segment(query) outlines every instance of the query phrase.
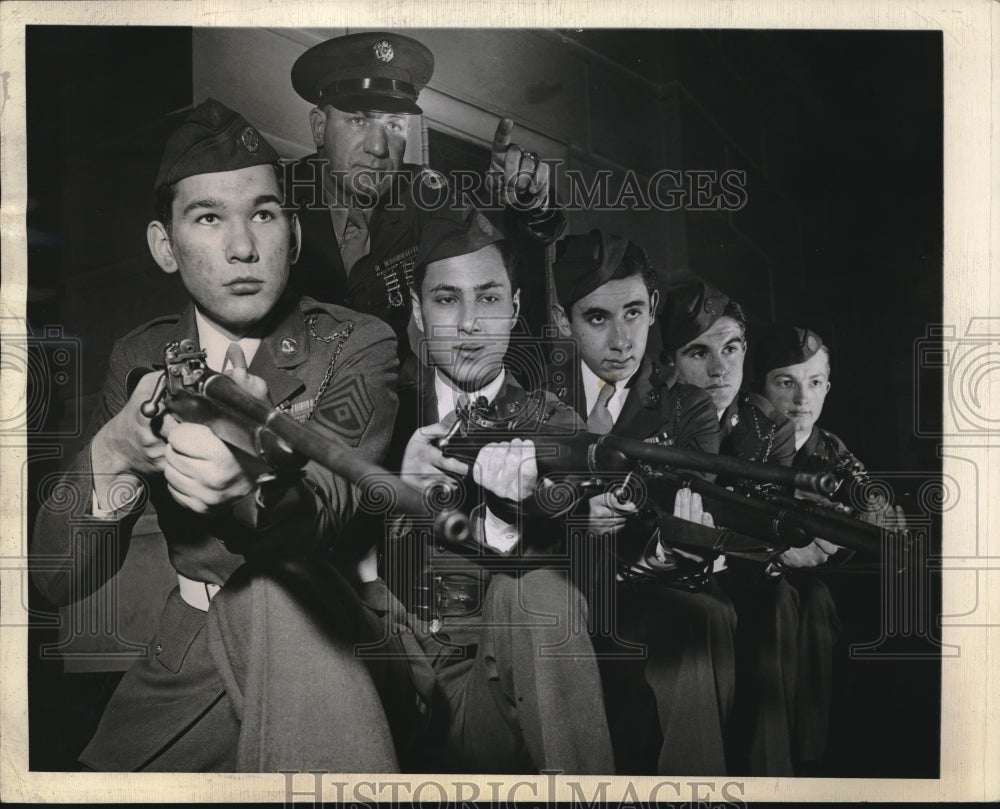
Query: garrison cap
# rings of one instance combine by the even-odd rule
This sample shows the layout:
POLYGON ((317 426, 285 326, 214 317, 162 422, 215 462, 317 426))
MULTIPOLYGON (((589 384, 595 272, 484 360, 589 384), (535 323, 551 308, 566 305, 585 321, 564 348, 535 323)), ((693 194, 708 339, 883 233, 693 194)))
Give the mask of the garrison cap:
POLYGON ((584 235, 567 236, 556 245, 556 257, 553 263, 553 273, 558 303, 567 311, 578 301, 612 279, 624 277, 627 269, 622 262, 628 252, 643 265, 649 264, 644 250, 623 237, 595 229, 584 235))
POLYGON ((316 105, 329 103, 339 110, 399 114, 419 114, 423 111, 416 103, 419 93, 431 78, 434 66, 433 54, 425 45, 409 37, 383 32, 350 34, 327 40, 314 46, 301 55, 292 66, 291 77, 293 88, 302 98, 316 105))
POLYGON ((428 219, 422 230, 418 250, 414 261, 417 268, 439 260, 474 253, 487 246, 504 240, 504 235, 480 212, 470 208, 461 215, 450 209, 443 209, 428 219))
POLYGON ((685 345, 709 329, 720 318, 724 315, 725 309, 730 300, 725 294, 701 279, 689 280, 668 288, 665 295, 665 302, 661 319, 661 332, 664 348, 673 351, 685 345))
POLYGON ((775 369, 801 364, 813 357, 824 345, 822 339, 814 332, 808 329, 779 324, 771 327, 763 338, 755 343, 756 358, 755 367, 755 378, 762 385, 767 373, 775 369))
POLYGON ((196 174, 232 171, 259 165, 276 164, 280 159, 278 153, 243 116, 211 98, 192 109, 184 121, 170 136, 166 145, 155 184, 155 190, 196 174))

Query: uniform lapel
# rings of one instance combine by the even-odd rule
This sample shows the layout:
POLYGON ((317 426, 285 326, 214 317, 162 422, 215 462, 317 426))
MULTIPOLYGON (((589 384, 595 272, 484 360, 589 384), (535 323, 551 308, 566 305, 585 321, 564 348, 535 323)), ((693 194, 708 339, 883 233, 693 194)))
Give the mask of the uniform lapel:
MULTIPOLYGON (((340 252, 339 243, 333 228, 328 207, 320 201, 310 200, 310 204, 301 204, 296 212, 299 218, 303 234, 300 260, 293 270, 292 285, 302 289, 309 289, 318 300, 341 301, 347 280, 340 252)), ((312 191, 311 186, 306 185, 301 189, 297 185, 293 190, 296 194, 296 201, 301 200, 306 190, 312 191)), ((300 166, 311 159, 318 159, 315 154, 300 161, 300 166)))
POLYGON ((265 381, 273 404, 280 405, 306 389, 306 384, 296 373, 296 369, 309 358, 310 343, 298 301, 290 296, 286 296, 279 303, 275 315, 276 323, 262 339, 261 343, 248 370, 265 381))
POLYGON ((611 432, 615 435, 643 438, 653 433, 659 428, 662 421, 660 408, 659 389, 659 376, 648 357, 644 357, 642 364, 634 377, 624 406, 611 432))

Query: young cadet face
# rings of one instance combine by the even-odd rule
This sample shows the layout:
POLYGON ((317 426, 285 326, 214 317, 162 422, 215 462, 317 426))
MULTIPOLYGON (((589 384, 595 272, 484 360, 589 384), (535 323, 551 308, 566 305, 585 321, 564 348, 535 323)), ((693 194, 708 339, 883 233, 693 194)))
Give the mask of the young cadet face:
POLYGON ((819 418, 827 395, 830 389, 829 374, 829 362, 826 352, 821 350, 817 352, 804 363, 771 370, 766 375, 764 389, 765 395, 778 411, 794 421, 797 435, 808 435, 819 418))
POLYGON ((435 261, 427 266, 419 297, 413 292, 415 322, 429 342, 429 361, 460 389, 470 391, 478 390, 493 381, 500 372, 518 310, 520 292, 512 292, 508 275, 499 249, 491 244, 474 253, 435 261))
POLYGON ((649 331, 654 321, 654 314, 658 293, 654 291, 652 299, 641 276, 636 275, 621 279, 612 279, 572 305, 571 318, 566 317, 562 309, 556 309, 556 321, 561 334, 576 341, 582 359, 593 373, 606 382, 615 383, 628 379, 639 366, 644 355, 649 331))
POLYGON ((383 178, 382 187, 376 182, 376 174, 398 171, 402 165, 410 117, 405 115, 364 112, 344 112, 327 104, 323 109, 312 109, 310 120, 314 139, 319 155, 327 160, 327 171, 333 174, 332 182, 351 195, 376 196, 389 178, 383 178))
POLYGON ((280 207, 280 190, 272 165, 261 165, 233 171, 195 175, 181 180, 176 184, 170 230, 158 222, 151 223, 147 232, 150 249, 163 270, 169 273, 179 272, 185 287, 202 313, 230 337, 243 337, 269 313, 285 289, 289 273, 293 238, 298 242, 298 223, 284 214, 280 207))
POLYGON ((725 316, 718 319, 708 330, 673 353, 674 363, 678 372, 678 381, 696 386, 706 391, 712 399, 717 410, 722 411, 734 401, 742 384, 744 359, 746 350, 743 327, 733 318, 725 316))

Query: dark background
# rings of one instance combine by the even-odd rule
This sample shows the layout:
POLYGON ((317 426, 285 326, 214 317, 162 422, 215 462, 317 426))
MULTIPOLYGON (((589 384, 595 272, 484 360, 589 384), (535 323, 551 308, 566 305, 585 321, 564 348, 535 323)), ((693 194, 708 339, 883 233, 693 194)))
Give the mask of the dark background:
MULTIPOLYGON (((567 54, 610 61, 662 101, 663 138, 671 142, 669 168, 741 168, 748 172, 748 206, 737 212, 683 212, 670 216, 670 232, 680 236, 667 250, 650 250, 665 275, 684 266, 702 273, 743 303, 751 315, 750 342, 761 324, 776 317, 815 329, 833 349, 832 389, 822 420, 877 473, 917 473, 896 491, 936 543, 937 515, 925 515, 907 494, 941 473, 934 440, 914 436, 913 415, 917 392, 925 412, 940 413, 938 381, 917 372, 913 350, 929 324, 940 323, 942 292, 942 46, 939 32, 691 31, 546 31, 549 40, 565 43, 567 54)), ((35 331, 54 324, 80 343, 80 395, 63 399, 50 389, 45 425, 34 439, 28 491, 60 462, 44 454, 55 446, 68 456, 80 441, 44 437, 93 408, 112 341, 153 316, 178 311, 184 298, 177 280, 158 271, 145 248, 145 225, 152 216, 152 185, 165 137, 193 99, 191 28, 29 27, 26 41, 29 210, 29 324, 35 331)), ((830 755, 821 775, 935 777, 938 771, 940 665, 926 636, 891 637, 896 659, 848 660, 847 644, 874 643, 880 636, 884 587, 876 573, 827 573, 845 626, 830 755)), ((32 769, 73 769, 75 757, 86 742, 119 673, 63 673, 60 663, 29 658, 32 769)), ((645 114, 628 96, 610 98, 596 81, 590 88, 592 109, 612 123, 605 138, 632 138, 638 166, 664 153, 658 141, 640 139, 632 118, 645 114)), ((38 627, 31 634, 32 649, 54 638, 54 630, 38 627)), ((939 614, 939 587, 932 577, 929 614, 939 614)), ((537 331, 545 310, 540 305, 528 313, 537 331)), ((432 137, 430 162, 448 161, 448 154, 436 154, 432 137)), ((593 139, 592 150, 617 148, 593 139)))

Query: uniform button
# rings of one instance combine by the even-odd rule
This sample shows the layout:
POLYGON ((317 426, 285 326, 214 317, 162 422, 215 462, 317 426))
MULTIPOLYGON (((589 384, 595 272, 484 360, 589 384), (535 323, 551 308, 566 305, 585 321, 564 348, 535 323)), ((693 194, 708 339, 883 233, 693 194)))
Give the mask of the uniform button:
POLYGON ((280 341, 280 349, 283 354, 289 355, 294 354, 297 350, 297 342, 294 338, 286 337, 280 341))
POLYGON ((154 655, 158 656, 161 654, 162 650, 162 645, 161 643, 157 643, 157 644, 154 651, 154 655))
POLYGON ((446 549, 444 545, 440 544, 436 546, 437 551, 440 552, 444 552, 446 549))

